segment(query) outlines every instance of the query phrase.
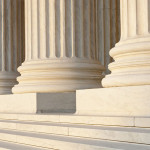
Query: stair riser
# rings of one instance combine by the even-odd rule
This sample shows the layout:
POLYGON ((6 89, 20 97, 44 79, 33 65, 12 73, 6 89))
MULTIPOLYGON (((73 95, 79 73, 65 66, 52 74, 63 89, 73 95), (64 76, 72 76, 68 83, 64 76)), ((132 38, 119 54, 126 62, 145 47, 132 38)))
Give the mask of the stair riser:
POLYGON ((118 150, 120 149, 108 148, 95 146, 91 145, 87 145, 76 143, 72 143, 63 141, 59 141, 55 140, 38 138, 32 137, 23 136, 11 134, 0 133, 0 140, 2 140, 16 143, 23 144, 27 145, 40 147, 53 149, 58 150, 84 150, 82 149, 87 150, 118 150))
POLYGON ((39 133, 54 134, 58 135, 71 136, 87 138, 98 139, 110 140, 124 142, 141 143, 146 144, 150 144, 150 134, 148 133, 131 132, 121 131, 107 130, 103 130, 89 129, 83 128, 65 127, 53 126, 35 125, 27 124, 11 123, 7 123, 1 122, 0 124, 0 128, 2 129, 6 129, 22 131, 32 132, 39 133))
MULTIPOLYGON (((63 123, 80 124, 98 125, 102 125, 123 126, 135 126, 135 120, 137 120, 133 117, 111 117, 93 116, 86 116, 68 115, 33 115, 15 114, 1 114, 0 112, 0 119, 5 120, 13 120, 24 121, 47 122, 63 123)), ((139 126, 139 123, 136 125, 139 126)))

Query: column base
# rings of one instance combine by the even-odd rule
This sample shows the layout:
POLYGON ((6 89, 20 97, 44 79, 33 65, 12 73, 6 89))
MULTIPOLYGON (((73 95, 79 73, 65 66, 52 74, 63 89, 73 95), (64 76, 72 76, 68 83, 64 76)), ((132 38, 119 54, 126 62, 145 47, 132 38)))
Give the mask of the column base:
POLYGON ((15 84, 17 84, 17 83, 16 79, 19 74, 19 73, 16 72, 2 71, 0 73, 0 95, 11 94, 12 93, 12 89, 15 84))
POLYGON ((150 116, 150 88, 149 84, 144 86, 133 86, 123 87, 105 88, 99 89, 81 90, 77 91, 76 110, 78 111, 75 113, 82 115, 96 115, 115 116, 150 116))
POLYGON ((17 78, 17 80, 19 84, 14 86, 12 90, 13 94, 32 93, 42 93, 71 92, 75 92, 76 90, 83 89, 100 88, 101 86, 101 81, 103 77, 102 73, 104 69, 104 67, 97 61, 95 61, 87 59, 81 59, 73 58, 69 59, 62 58, 58 59, 32 61, 21 64, 23 65, 17 69, 21 74, 22 75, 17 78))
POLYGON ((72 92, 68 93, 38 93, 20 94, 4 95, 0 95, 0 112, 3 113, 34 113, 32 114, 41 113, 74 113, 76 108, 76 96, 75 92, 72 92))

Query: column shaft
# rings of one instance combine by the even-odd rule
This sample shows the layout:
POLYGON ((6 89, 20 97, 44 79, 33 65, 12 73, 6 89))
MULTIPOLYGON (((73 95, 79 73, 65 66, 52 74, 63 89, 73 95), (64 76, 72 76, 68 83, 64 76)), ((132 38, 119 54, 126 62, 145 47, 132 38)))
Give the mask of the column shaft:
POLYGON ((17 83, 16 81, 16 77, 19 75, 17 71, 17 67, 22 63, 24 55, 23 50, 24 52, 23 33, 22 20, 24 19, 23 14, 23 6, 24 4, 22 0, 0 0, 0 94, 7 94, 11 93, 11 88, 17 83))
POLYGON ((108 64, 112 62, 114 60, 110 57, 109 53, 110 49, 114 47, 116 43, 120 40, 120 0, 97 0, 97 10, 96 17, 97 27, 96 36, 97 44, 96 46, 98 50, 98 56, 101 63, 101 64, 105 66, 105 74, 111 73, 110 72, 108 69, 108 64))
POLYGON ((74 91, 78 89, 91 88, 101 87, 102 72, 104 69, 98 61, 96 45, 96 38, 95 34, 96 30, 96 0, 30 0, 26 0, 25 6, 26 22, 26 60, 18 70, 22 74, 18 79, 19 84, 14 87, 13 90, 14 93, 20 93, 43 92, 65 92, 74 91))
POLYGON ((120 42, 116 44, 115 48, 114 48, 110 51, 110 55, 114 58, 115 62, 114 62, 109 65, 109 69, 111 70, 111 74, 107 76, 103 79, 102 83, 104 87, 129 86, 145 85, 149 85, 150 83, 150 35, 149 31, 150 21, 150 0, 121 0, 121 38, 120 42))

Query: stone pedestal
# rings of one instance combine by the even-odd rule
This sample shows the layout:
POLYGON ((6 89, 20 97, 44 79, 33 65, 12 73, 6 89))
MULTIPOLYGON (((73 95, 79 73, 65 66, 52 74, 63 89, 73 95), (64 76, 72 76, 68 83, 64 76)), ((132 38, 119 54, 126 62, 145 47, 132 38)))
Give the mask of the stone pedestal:
POLYGON ((105 88, 97 89, 81 90, 77 91, 76 106, 76 114, 81 115, 93 115, 112 116, 145 116, 149 117, 150 115, 150 108, 149 110, 150 104, 150 87, 149 85, 146 85, 142 86, 137 86, 119 87, 105 88))
POLYGON ((25 18, 23 17, 24 13, 23 14, 24 7, 23 9, 24 4, 23 0, 0 0, 0 94, 10 94, 11 92, 12 87, 18 82, 16 82, 16 78, 19 74, 17 71, 18 66, 20 66, 23 60, 24 56, 24 45, 23 29, 24 29, 22 21, 25 18))
POLYGON ((102 73, 104 69, 99 62, 96 49, 95 30, 96 26, 95 19, 94 20, 96 12, 95 9, 96 4, 95 1, 83 0, 68 0, 70 1, 62 0, 58 1, 54 0, 26 0, 25 6, 26 14, 25 12, 26 24, 26 60, 18 70, 22 75, 16 80, 20 83, 13 88, 13 93, 26 93, 41 92, 45 93, 50 92, 70 92, 74 91, 78 89, 83 89, 101 87, 102 73))

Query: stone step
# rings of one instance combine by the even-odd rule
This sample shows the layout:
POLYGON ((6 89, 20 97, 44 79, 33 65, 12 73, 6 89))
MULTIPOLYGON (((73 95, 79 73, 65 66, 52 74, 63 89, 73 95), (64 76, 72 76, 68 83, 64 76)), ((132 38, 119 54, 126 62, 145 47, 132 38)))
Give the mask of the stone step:
POLYGON ((13 142, 0 141, 0 150, 49 150, 44 148, 39 148, 31 146, 29 146, 21 144, 11 143, 13 142))
POLYGON ((29 121, 47 122, 54 122, 75 124, 100 125, 117 126, 123 126, 136 127, 134 126, 141 127, 150 127, 150 117, 125 117, 119 116, 121 117, 105 116, 90 116, 84 115, 60 114, 52 114, 54 115, 46 114, 8 114, 0 113, 0 119, 8 120, 12 120, 29 121))
POLYGON ((114 141, 126 142, 137 143, 150 144, 150 129, 148 128, 125 127, 117 127, 105 126, 85 125, 76 124, 76 125, 71 124, 57 123, 53 123, 35 122, 19 121, 7 120, 0 120, 0 128, 3 129, 7 129, 11 130, 22 131, 38 133, 52 134, 59 135, 74 137, 80 137, 92 139, 100 139, 114 141))
POLYGON ((54 135, 38 133, 31 133, 15 131, 5 130, 0 130, 0 140, 6 141, 5 140, 16 143, 20 144, 29 145, 35 146, 41 148, 47 148, 59 150, 150 150, 150 145, 138 144, 130 143, 118 142, 102 140, 91 139, 72 137, 66 137, 58 135, 54 135))

